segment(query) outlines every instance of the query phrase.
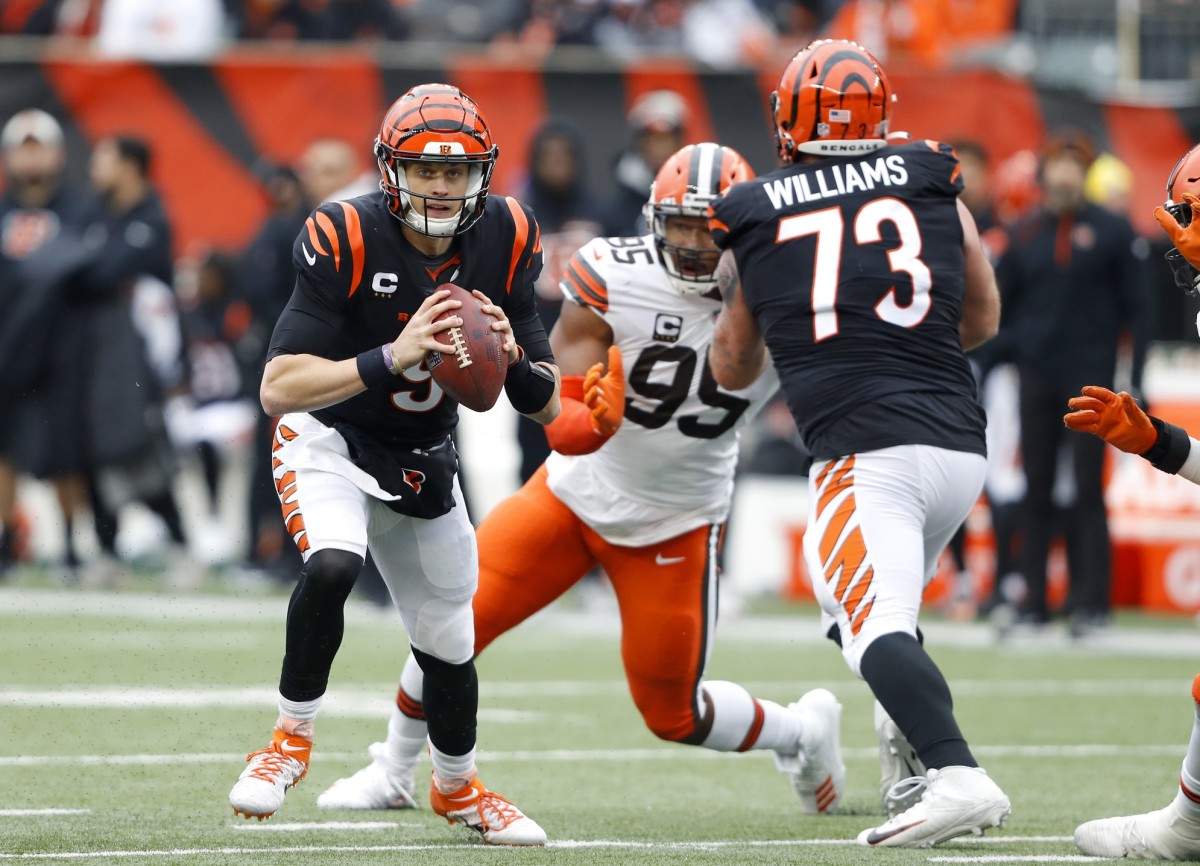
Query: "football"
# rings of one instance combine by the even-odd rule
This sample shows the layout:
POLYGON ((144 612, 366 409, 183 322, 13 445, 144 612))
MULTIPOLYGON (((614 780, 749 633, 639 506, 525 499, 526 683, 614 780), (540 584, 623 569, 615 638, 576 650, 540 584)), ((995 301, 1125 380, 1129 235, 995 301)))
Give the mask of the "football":
POLYGON ((438 386, 453 399, 467 408, 480 413, 494 406, 504 384, 507 370, 507 360, 503 347, 503 335, 490 327, 496 318, 482 311, 482 303, 468 291, 453 283, 443 283, 436 288, 450 290, 449 299, 462 301, 462 307, 442 314, 435 321, 458 315, 463 321, 463 325, 439 332, 435 337, 438 341, 455 349, 454 353, 428 352, 426 358, 426 366, 438 386))

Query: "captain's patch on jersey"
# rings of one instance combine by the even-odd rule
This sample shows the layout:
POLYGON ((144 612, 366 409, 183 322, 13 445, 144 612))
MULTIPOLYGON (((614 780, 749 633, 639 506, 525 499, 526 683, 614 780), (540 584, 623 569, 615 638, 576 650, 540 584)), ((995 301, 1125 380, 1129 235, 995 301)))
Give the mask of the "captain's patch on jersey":
POLYGON ((660 342, 674 343, 679 340, 683 325, 683 320, 681 316, 663 313, 659 313, 656 317, 654 326, 653 339, 660 342))

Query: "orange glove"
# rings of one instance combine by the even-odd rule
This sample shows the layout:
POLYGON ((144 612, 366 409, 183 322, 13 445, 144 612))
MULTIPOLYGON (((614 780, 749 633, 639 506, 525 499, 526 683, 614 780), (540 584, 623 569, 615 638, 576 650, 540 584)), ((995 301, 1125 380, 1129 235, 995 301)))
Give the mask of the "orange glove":
POLYGON ((602 375, 603 364, 597 363, 590 368, 585 376, 583 386, 583 401, 591 413, 593 430, 606 437, 612 436, 619 428, 623 420, 625 408, 625 385, 622 356, 618 347, 614 345, 608 348, 608 372, 602 375))
POLYGON ((1190 224, 1186 227, 1181 226, 1175 218, 1161 206, 1155 208, 1154 216, 1180 253, 1193 267, 1200 269, 1200 199, 1190 193, 1183 193, 1183 201, 1191 206, 1192 216, 1190 224))
POLYGON ((1100 386, 1085 386, 1082 390, 1082 396, 1071 398, 1067 404, 1072 411, 1064 416, 1064 425, 1071 429, 1094 434, 1123 452, 1142 455, 1156 443, 1158 434, 1149 417, 1137 405, 1131 395, 1124 391, 1117 394, 1100 386))

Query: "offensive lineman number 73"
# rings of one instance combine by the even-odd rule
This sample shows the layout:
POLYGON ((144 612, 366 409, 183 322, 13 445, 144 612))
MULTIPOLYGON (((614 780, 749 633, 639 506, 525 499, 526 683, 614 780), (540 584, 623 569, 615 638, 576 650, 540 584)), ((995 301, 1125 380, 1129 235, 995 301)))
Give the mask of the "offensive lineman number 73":
MULTIPOLYGON (((922 321, 930 308, 932 276, 926 264, 919 258, 922 248, 922 239, 915 215, 904 202, 891 197, 872 200, 859 210, 854 220, 855 242, 860 245, 881 242, 881 223, 889 222, 895 225, 901 244, 886 253, 892 271, 903 271, 911 277, 912 297, 907 305, 899 304, 894 286, 874 308, 876 315, 884 321, 906 328, 914 327, 922 321)), ((787 217, 779 220, 776 242, 780 243, 816 234, 816 249, 811 300, 815 343, 839 333, 837 299, 843 244, 844 220, 840 206, 787 217)))

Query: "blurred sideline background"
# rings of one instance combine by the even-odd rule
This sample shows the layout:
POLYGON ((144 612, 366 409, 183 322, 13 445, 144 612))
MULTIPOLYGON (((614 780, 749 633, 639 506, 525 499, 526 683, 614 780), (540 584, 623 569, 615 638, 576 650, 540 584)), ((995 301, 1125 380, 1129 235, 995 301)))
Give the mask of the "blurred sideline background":
MULTIPOLYGON (((197 265, 216 252, 238 260, 272 213, 270 182, 282 168, 303 179, 315 142, 348 144, 347 170, 357 192, 375 184, 370 146, 385 106, 415 83, 444 80, 460 86, 482 106, 500 149, 493 193, 529 197, 536 140, 548 121, 567 124, 579 142, 576 188, 600 206, 616 192, 618 164, 644 133, 635 109, 645 95, 666 90, 678 96, 681 141, 715 140, 740 150, 760 174, 774 166, 767 97, 787 59, 815 36, 855 38, 881 57, 898 97, 892 127, 925 138, 978 144, 991 206, 1028 207, 1034 200, 1028 168, 1048 136, 1065 126, 1084 130, 1111 161, 1094 186, 1093 194, 1127 215, 1147 244, 1145 281, 1154 298, 1154 347, 1144 388, 1153 412, 1200 430, 1200 378, 1195 301, 1174 288, 1161 256, 1167 244, 1151 215, 1173 164, 1200 136, 1200 4, 1192 0, 374 0, 203 0, 0 0, 0 121, 31 106, 51 113, 64 129, 67 187, 87 188, 89 151, 97 140, 116 134, 137 135, 154 150, 152 177, 172 223, 178 306, 194 302, 197 265)), ((1166 610, 1200 611, 1200 498, 1190 485, 1114 455, 1110 461, 1109 504, 1114 543, 1114 602, 1166 610)), ((740 480, 725 562, 732 586, 749 595, 807 595, 798 553, 803 526, 805 480, 793 467, 754 457, 789 435, 768 412, 743 442, 747 471, 740 480)), ((254 544, 246 492, 252 447, 264 447, 249 423, 226 430, 219 511, 212 516, 191 446, 176 441, 180 470, 174 485, 189 532, 189 550, 203 566, 243 567, 254 544)), ((460 446, 475 520, 518 485, 522 455, 513 412, 505 404, 483 416, 463 410, 460 446)), ((29 560, 53 569, 63 550, 61 518, 49 487, 26 476, 19 487, 29 560)), ((987 507, 983 501, 967 527, 968 576, 976 596, 986 595, 995 577, 987 507)), ((133 560, 163 549, 165 534, 150 512, 134 504, 122 524, 117 550, 133 560)), ((547 257, 546 296, 553 297, 558 267, 589 234, 569 222, 552 227, 540 209, 547 257)), ((951 565, 930 598, 949 601, 956 578, 951 565)), ((81 554, 97 550, 85 526, 75 527, 81 554)), ((1059 561, 1051 589, 1061 600, 1065 581, 1059 561)), ((252 386, 234 402, 254 414, 252 386)))

